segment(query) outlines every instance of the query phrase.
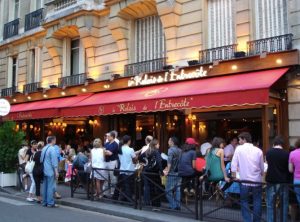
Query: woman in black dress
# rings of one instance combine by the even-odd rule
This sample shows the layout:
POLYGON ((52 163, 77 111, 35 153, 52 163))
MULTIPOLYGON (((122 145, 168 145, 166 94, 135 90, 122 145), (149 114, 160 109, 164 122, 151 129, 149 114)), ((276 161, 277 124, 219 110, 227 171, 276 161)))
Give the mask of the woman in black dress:
POLYGON ((33 170, 33 177, 35 182, 36 188, 36 198, 37 203, 41 203, 42 200, 41 195, 40 189, 43 177, 43 171, 42 164, 40 160, 41 156, 41 152, 44 146, 44 142, 40 141, 38 144, 37 151, 34 156, 33 160, 35 163, 33 170))
POLYGON ((159 144, 158 140, 154 139, 153 139, 149 145, 149 147, 146 152, 145 152, 139 157, 140 161, 145 163, 145 166, 143 170, 143 176, 144 184, 145 188, 149 188, 144 193, 145 204, 147 205, 151 205, 154 207, 160 207, 161 203, 162 186, 161 179, 161 175, 163 175, 162 160, 161 155, 159 151, 159 144))

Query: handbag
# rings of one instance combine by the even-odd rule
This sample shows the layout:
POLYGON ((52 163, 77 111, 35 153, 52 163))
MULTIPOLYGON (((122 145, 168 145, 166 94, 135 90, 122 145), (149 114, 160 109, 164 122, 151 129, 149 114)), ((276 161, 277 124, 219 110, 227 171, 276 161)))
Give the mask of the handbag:
POLYGON ((91 173, 92 171, 92 167, 91 162, 87 162, 89 163, 85 163, 84 166, 84 172, 87 173, 91 173))
POLYGON ((30 159, 26 164, 25 168, 25 172, 28 174, 32 174, 35 163, 33 160, 33 158, 35 154, 33 155, 32 155, 30 159))
POLYGON ((117 166, 116 164, 115 168, 113 172, 113 175, 117 177, 118 176, 120 175, 120 161, 121 160, 117 159, 117 166))

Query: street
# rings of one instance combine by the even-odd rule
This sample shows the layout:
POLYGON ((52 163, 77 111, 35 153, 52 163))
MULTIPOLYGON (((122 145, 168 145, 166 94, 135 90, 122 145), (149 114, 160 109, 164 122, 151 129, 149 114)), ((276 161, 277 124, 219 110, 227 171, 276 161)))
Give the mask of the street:
POLYGON ((63 206, 59 206, 58 208, 49 208, 43 207, 34 203, 33 204, 25 201, 21 201, 8 198, 4 197, 0 197, 0 202, 1 222, 36 222, 45 221, 66 222, 64 221, 81 222, 81 221, 90 222, 98 221, 105 222, 136 222, 138 221, 118 217, 87 211, 72 208, 63 206))

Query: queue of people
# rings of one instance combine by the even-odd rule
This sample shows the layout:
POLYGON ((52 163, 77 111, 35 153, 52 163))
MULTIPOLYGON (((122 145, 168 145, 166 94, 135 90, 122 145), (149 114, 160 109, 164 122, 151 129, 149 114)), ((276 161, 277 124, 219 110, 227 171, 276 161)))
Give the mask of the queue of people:
POLYGON ((221 184, 221 190, 227 194, 231 192, 239 194, 241 210, 244 221, 260 221, 262 213, 262 182, 267 182, 266 192, 267 220, 273 222, 274 194, 278 193, 282 196, 284 213, 283 218, 287 221, 288 214, 289 192, 286 184, 291 182, 289 175, 293 174, 294 191, 299 205, 300 205, 300 139, 295 144, 296 149, 290 153, 284 149, 284 140, 279 135, 274 139, 272 148, 267 151, 265 162, 262 150, 253 144, 251 135, 247 132, 243 132, 237 137, 232 138, 227 145, 222 138, 216 137, 210 141, 199 146, 194 138, 187 138, 182 146, 176 137, 170 137, 168 141, 169 148, 167 155, 160 152, 158 140, 149 135, 145 139, 145 146, 136 151, 132 146, 132 140, 130 136, 126 135, 118 139, 116 130, 108 133, 103 141, 97 137, 87 150, 80 146, 76 153, 68 144, 63 151, 57 146, 55 137, 48 137, 46 146, 43 142, 31 141, 30 149, 22 147, 19 152, 19 162, 26 172, 28 162, 35 162, 33 169, 29 172, 24 173, 25 188, 29 191, 27 201, 36 201, 44 206, 55 207, 54 199, 56 190, 56 182, 59 175, 59 165, 60 161, 65 161, 66 181, 70 179, 73 173, 86 171, 89 165, 93 170, 89 171, 96 182, 94 198, 99 199, 105 197, 125 201, 131 201, 133 197, 134 174, 137 170, 142 176, 143 199, 144 204, 157 208, 161 206, 161 199, 165 195, 170 209, 180 210, 183 196, 194 196, 196 192, 196 178, 205 179, 211 184, 217 185, 221 184), (249 210, 250 192, 252 196, 253 212, 249 210), (43 183, 43 195, 40 194, 41 183, 43 183), (32 181, 29 188, 28 183, 29 178, 32 181), (161 179, 165 177, 167 181, 161 179))

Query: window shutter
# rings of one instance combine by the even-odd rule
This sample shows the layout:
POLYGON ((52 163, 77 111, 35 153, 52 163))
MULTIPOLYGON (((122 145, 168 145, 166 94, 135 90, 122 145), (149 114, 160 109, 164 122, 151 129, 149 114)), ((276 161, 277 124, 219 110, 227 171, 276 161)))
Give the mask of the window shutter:
POLYGON ((234 7, 233 0, 208 0, 208 48, 212 48, 230 45, 235 43, 235 39, 234 16, 234 7))
POLYGON ((142 62, 165 57, 165 41, 163 29, 159 16, 151 16, 144 18, 135 20, 135 62, 142 62))

